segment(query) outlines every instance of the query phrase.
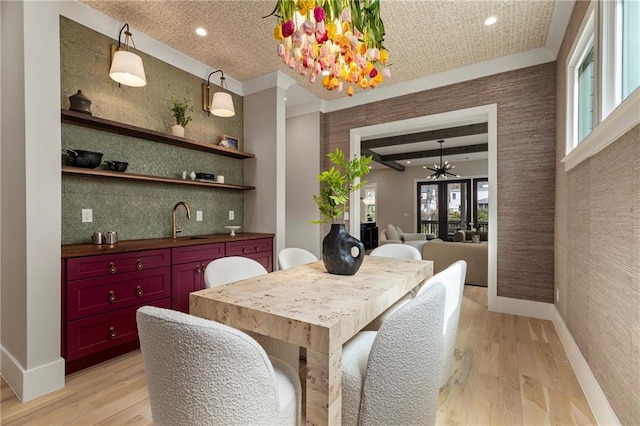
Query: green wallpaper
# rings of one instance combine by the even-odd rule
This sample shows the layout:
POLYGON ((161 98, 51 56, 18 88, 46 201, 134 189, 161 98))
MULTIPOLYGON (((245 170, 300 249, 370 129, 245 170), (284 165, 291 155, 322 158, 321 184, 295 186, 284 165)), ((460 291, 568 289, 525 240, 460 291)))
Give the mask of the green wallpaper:
MULTIPOLYGON (((110 45, 118 42, 61 16, 61 108, 69 108, 68 97, 80 89, 92 101, 91 110, 93 115, 167 133, 174 120, 169 110, 171 94, 180 98, 189 97, 194 105, 193 119, 186 128, 185 136, 203 142, 217 144, 223 135, 232 135, 242 140, 243 114, 242 97, 232 94, 237 116, 229 118, 210 116, 200 108, 202 79, 140 52, 144 64, 147 84, 144 88, 119 87, 108 75, 110 64, 110 45)), ((222 227, 229 224, 242 225, 243 193, 237 191, 146 182, 121 181, 113 179, 64 176, 62 180, 62 244, 89 242, 92 231, 118 230, 121 239, 157 238, 170 236, 172 206, 179 201, 186 201, 191 207, 193 216, 191 221, 187 221, 183 208, 178 213, 178 222, 184 229, 183 235, 191 235, 228 232, 222 227), (81 223, 81 211, 84 207, 93 209, 94 223, 81 223), (203 210, 204 221, 196 223, 195 210, 203 210), (234 210, 236 220, 228 221, 228 210, 234 210)), ((243 164, 241 160, 99 131, 68 124, 62 124, 62 147, 103 152, 103 160, 129 161, 127 172, 157 176, 180 177, 183 170, 225 175, 225 183, 243 184, 243 164)), ((62 164, 66 163, 66 155, 62 154, 62 164)))

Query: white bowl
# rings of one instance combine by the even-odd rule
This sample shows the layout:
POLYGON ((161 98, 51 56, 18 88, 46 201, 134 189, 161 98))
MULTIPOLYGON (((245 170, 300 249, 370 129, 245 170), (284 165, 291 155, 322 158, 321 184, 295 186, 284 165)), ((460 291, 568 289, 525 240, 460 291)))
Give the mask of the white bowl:
POLYGON ((227 229, 231 230, 231 236, 235 236, 236 235, 235 231, 241 228, 241 226, 225 226, 225 229, 227 229))

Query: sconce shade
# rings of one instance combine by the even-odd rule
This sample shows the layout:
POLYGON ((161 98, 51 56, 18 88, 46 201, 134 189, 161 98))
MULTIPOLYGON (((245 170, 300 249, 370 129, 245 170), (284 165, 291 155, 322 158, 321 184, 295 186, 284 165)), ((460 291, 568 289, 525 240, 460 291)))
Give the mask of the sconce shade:
POLYGON ((132 52, 125 50, 119 50, 114 53, 109 75, 115 81, 121 84, 134 87, 141 87, 146 85, 146 80, 142 60, 139 56, 132 52))
POLYGON ((220 117, 231 117, 235 115, 235 111, 232 98, 229 93, 219 91, 214 93, 210 111, 213 114, 220 117))

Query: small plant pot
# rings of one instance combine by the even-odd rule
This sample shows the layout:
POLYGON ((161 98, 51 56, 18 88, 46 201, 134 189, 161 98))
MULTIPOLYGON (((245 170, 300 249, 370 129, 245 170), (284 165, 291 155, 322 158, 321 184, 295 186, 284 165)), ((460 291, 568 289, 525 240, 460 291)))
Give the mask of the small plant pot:
POLYGON ((184 131, 185 131, 184 127, 181 126, 177 124, 171 127, 171 131, 172 135, 182 137, 184 137, 184 131))
POLYGON ((480 243, 480 236, 478 235, 472 235, 472 242, 478 244, 480 243))

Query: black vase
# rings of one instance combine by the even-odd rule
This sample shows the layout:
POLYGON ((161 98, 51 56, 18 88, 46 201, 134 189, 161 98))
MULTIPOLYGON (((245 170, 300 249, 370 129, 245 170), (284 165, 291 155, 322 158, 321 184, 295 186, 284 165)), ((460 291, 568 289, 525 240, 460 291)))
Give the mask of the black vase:
POLYGON ((324 237, 322 250, 323 262, 328 273, 340 275, 354 275, 358 270, 363 262, 365 251, 364 245, 361 241, 347 233, 344 224, 332 224, 330 232, 324 237), (353 247, 357 247, 358 253, 356 257, 351 253, 353 247))

